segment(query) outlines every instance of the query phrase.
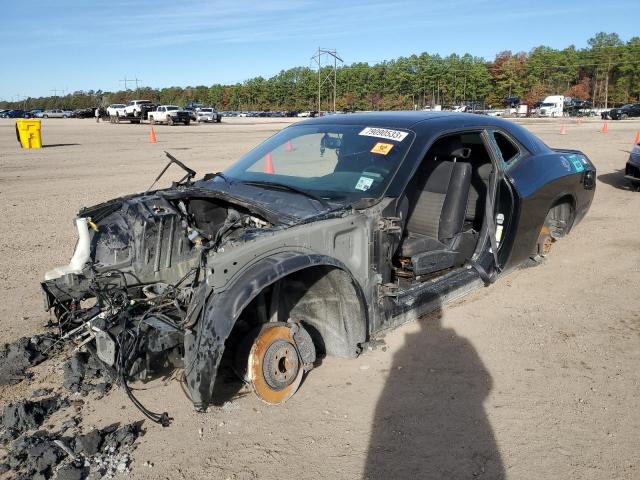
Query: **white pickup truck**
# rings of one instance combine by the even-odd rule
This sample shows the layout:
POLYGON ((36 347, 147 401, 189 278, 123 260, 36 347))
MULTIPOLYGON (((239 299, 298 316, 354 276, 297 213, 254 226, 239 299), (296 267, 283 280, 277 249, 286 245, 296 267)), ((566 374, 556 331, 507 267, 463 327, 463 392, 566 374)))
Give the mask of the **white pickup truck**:
POLYGON ((191 119, 189 112, 180 108, 179 106, 173 105, 161 105, 154 111, 148 113, 148 118, 150 123, 153 124, 161 122, 172 126, 175 123, 182 123, 189 126, 191 119))

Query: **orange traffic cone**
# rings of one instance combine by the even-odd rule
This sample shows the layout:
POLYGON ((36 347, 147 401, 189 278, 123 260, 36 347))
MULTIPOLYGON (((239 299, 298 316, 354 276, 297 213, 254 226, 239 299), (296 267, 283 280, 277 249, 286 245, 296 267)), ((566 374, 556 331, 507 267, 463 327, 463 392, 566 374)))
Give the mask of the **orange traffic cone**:
POLYGON ((265 157, 264 173, 270 174, 274 174, 275 172, 271 153, 267 153, 265 157))
POLYGON ((566 135, 566 128, 564 124, 562 124, 560 130, 560 135, 566 135))
POLYGON ((602 127, 601 128, 600 132, 603 133, 608 133, 609 128, 608 127, 608 122, 604 122, 602 127))
POLYGON ((287 152, 292 152, 293 150, 293 146, 291 140, 287 141, 285 148, 287 152))
POLYGON ((634 145, 636 145, 640 144, 640 130, 638 130, 634 139, 634 145))
POLYGON ((149 143, 157 143, 155 132, 153 127, 152 125, 150 130, 149 137, 149 143))

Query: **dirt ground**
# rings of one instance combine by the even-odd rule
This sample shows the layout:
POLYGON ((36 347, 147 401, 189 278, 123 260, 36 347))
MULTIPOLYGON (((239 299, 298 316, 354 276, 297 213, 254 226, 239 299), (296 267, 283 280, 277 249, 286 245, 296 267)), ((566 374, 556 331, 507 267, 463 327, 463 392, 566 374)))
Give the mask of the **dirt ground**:
MULTIPOLYGON (((175 420, 169 429, 145 422, 147 432, 135 450, 131 479, 285 479, 430 478, 589 479, 640 479, 640 295, 640 194, 628 190, 622 172, 640 121, 610 122, 608 134, 599 133, 600 121, 566 122, 566 135, 560 136, 560 121, 522 121, 551 146, 582 149, 598 168, 597 194, 588 216, 569 236, 556 244, 546 265, 519 270, 416 323, 399 328, 385 337, 387 345, 352 360, 326 359, 310 373, 300 391, 282 407, 268 407, 245 389, 232 402, 203 414, 194 412, 176 380, 157 381, 139 387, 138 396, 151 409, 168 411, 175 420)), ((286 124, 286 120, 227 119, 220 125, 156 126, 157 144, 148 144, 149 125, 97 124, 91 120, 43 120, 43 150, 22 151, 16 142, 13 121, 0 119, 0 342, 7 342, 41 330, 49 317, 43 311, 38 284, 46 269, 69 262, 76 238, 72 221, 78 209, 119 195, 145 190, 165 163, 165 148, 200 173, 218 171, 286 124)), ((99 402, 88 398, 81 410, 83 429, 142 418, 120 389, 115 389, 99 402)), ((60 358, 35 367, 35 380, 0 390, 0 403, 29 394, 34 388, 61 384, 60 358)), ((169 170, 166 181, 180 177, 180 171, 169 170)))

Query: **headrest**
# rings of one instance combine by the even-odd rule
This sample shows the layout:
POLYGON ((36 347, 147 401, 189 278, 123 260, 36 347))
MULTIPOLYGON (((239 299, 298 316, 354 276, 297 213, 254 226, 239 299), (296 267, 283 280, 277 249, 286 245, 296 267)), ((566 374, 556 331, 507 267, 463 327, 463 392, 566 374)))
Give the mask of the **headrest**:
POLYGON ((465 148, 458 135, 453 135, 439 140, 432 146, 431 151, 434 157, 438 160, 449 160, 453 158, 462 159, 468 159, 471 154, 471 148, 465 148))

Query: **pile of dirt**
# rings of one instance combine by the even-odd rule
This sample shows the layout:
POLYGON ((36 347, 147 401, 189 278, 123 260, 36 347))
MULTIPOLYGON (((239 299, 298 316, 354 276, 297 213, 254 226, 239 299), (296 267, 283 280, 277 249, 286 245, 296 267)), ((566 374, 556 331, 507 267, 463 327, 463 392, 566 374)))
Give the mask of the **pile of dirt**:
POLYGON ((13 385, 18 383, 29 376, 27 371, 28 368, 39 364, 49 357, 54 351, 58 351, 61 347, 56 343, 57 341, 53 335, 46 334, 42 334, 31 337, 23 337, 12 343, 3 345, 0 349, 0 385, 13 385))
POLYGON ((0 475, 10 472, 18 479, 32 479, 43 480, 55 478, 59 480, 73 480, 110 478, 118 473, 129 474, 130 454, 138 437, 144 434, 141 421, 120 427, 116 424, 73 437, 63 436, 58 432, 37 431, 31 434, 23 434, 7 445, 8 452, 0 466, 0 475))

